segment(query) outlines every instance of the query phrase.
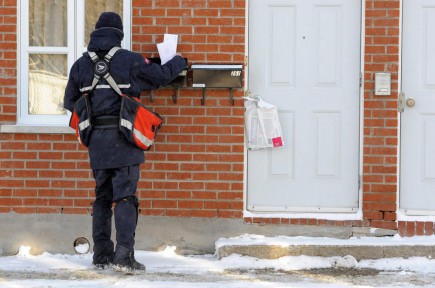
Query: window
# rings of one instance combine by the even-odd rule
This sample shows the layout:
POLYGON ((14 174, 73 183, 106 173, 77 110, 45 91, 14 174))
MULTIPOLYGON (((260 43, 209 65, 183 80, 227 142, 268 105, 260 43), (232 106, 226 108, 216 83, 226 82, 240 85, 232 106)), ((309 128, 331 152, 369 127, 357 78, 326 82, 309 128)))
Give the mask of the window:
POLYGON ((90 34, 94 29, 94 25, 102 11, 114 11, 122 16, 124 27, 124 35, 123 47, 130 49, 130 8, 131 0, 22 0, 20 4, 20 20, 19 91, 18 124, 27 125, 68 125, 69 115, 63 107, 63 97, 69 71, 75 60, 79 58, 86 49, 90 34))

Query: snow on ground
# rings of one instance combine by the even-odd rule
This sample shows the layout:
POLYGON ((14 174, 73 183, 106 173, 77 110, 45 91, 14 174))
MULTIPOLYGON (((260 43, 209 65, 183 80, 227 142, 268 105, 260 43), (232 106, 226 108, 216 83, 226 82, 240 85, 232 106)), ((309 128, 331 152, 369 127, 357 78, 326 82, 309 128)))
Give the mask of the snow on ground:
POLYGON ((339 245, 356 246, 360 245, 369 246, 408 246, 412 245, 431 246, 435 244, 435 235, 427 236, 401 237, 397 234, 391 237, 352 237, 348 239, 343 239, 323 237, 303 237, 305 236, 294 237, 284 236, 268 237, 261 235, 256 235, 244 234, 240 236, 228 238, 222 238, 216 241, 216 247, 218 248, 225 245, 231 245, 235 244, 240 245, 263 245, 261 244, 278 246, 299 245, 321 245, 326 246, 339 245))
MULTIPOLYGON (((22 246, 15 256, 0 257, 0 288, 67 288, 86 287, 90 288, 111 287, 190 288, 202 287, 218 288, 223 287, 228 288, 335 287, 435 287, 435 260, 422 257, 415 257, 407 259, 395 258, 356 261, 352 256, 338 257, 324 257, 290 256, 272 260, 268 259, 259 259, 234 255, 220 259, 215 255, 180 256, 175 253, 176 247, 168 247, 161 252, 136 251, 135 255, 138 261, 144 263, 147 267, 146 273, 129 276, 114 272, 110 269, 104 270, 96 270, 92 268, 92 254, 70 255, 44 253, 37 256, 32 256, 30 247, 22 246)), ((398 245, 434 245, 435 237, 418 237, 404 238, 396 237, 366 238, 342 240, 323 238, 295 237, 267 237, 255 235, 244 235, 240 237, 218 240, 216 246, 242 241, 247 245, 259 242, 272 245, 284 245, 297 242, 306 244, 337 245, 337 241, 344 245, 359 245, 392 245, 387 242, 394 242, 398 245)))

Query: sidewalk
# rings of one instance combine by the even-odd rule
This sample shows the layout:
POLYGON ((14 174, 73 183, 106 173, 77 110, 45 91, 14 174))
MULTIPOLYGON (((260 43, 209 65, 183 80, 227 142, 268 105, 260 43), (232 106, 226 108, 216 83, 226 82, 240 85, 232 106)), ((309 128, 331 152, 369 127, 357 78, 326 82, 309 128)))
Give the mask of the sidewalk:
POLYGON ((263 259, 275 259, 287 256, 311 256, 328 257, 352 255, 357 261, 365 259, 375 259, 400 257, 404 258, 419 257, 435 258, 435 236, 429 236, 402 238, 398 236, 386 237, 365 237, 346 239, 340 239, 321 237, 287 237, 283 236, 275 237, 267 237, 255 235, 243 235, 239 237, 221 239, 216 242, 216 250, 220 258, 235 254, 263 259))
POLYGON ((434 250, 435 237, 414 237, 410 238, 390 237, 350 239, 344 240, 327 238, 291 237, 267 237, 255 235, 243 235, 235 238, 219 239, 216 243, 216 255, 198 255, 182 256, 176 254, 176 247, 168 247, 162 252, 135 251, 136 259, 147 266, 146 274, 126 275, 114 272, 110 269, 104 270, 94 270, 91 265, 93 254, 69 255, 44 253, 38 256, 31 256, 23 246, 17 256, 0 257, 0 287, 9 288, 39 288, 43 287, 60 288, 86 287, 91 288, 110 287, 193 288, 216 288, 221 287, 230 288, 337 287, 435 287, 435 261, 430 257, 417 256, 434 250), (378 249, 385 251, 393 251, 391 255, 399 256, 392 258, 366 258, 380 255, 378 249), (284 256, 283 252, 295 254, 290 256, 284 256), (261 258, 253 258, 254 254, 261 258))

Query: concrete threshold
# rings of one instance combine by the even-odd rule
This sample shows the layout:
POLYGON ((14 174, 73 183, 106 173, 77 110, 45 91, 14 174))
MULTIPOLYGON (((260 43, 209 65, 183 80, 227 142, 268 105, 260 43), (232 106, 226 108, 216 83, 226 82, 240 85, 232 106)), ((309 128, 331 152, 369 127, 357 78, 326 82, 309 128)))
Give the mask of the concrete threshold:
POLYGON ((219 239, 216 243, 216 249, 219 259, 235 254, 262 259, 275 259, 286 256, 299 256, 303 255, 307 256, 330 257, 351 255, 357 260, 369 259, 422 257, 433 258, 435 255, 435 238, 432 236, 421 236, 409 238, 391 237, 372 237, 341 239, 336 239, 320 237, 268 237, 252 235, 243 235, 239 237, 219 239))

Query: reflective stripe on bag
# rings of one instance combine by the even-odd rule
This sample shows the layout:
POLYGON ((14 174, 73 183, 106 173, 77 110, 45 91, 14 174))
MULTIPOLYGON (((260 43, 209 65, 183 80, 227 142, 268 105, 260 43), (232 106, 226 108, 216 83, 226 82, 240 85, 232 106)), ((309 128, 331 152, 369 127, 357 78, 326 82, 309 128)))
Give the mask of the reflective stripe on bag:
MULTIPOLYGON (((133 130, 133 134, 135 139, 140 142, 141 146, 145 146, 140 148, 146 149, 151 146, 154 142, 154 140, 150 139, 143 134, 142 132, 137 129, 133 129, 133 124, 129 121, 125 119, 121 119, 121 123, 120 121, 121 126, 122 126, 130 130, 130 131, 133 130)), ((140 143, 135 143, 138 144, 140 143)))
POLYGON ((132 130, 132 126, 133 126, 131 122, 125 119, 121 119, 121 126, 125 127, 130 130, 132 130))
POLYGON ((149 139, 143 134, 138 130, 136 129, 135 128, 133 132, 135 137, 135 138, 144 145, 144 146, 149 147, 154 143, 154 141, 149 139))
POLYGON ((90 125, 90 120, 88 119, 84 121, 83 121, 78 124, 80 131, 82 131, 89 127, 90 125))

